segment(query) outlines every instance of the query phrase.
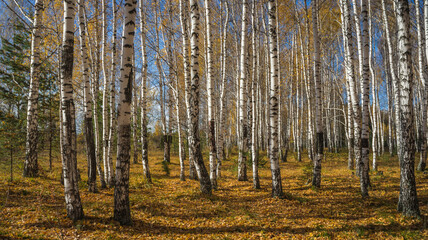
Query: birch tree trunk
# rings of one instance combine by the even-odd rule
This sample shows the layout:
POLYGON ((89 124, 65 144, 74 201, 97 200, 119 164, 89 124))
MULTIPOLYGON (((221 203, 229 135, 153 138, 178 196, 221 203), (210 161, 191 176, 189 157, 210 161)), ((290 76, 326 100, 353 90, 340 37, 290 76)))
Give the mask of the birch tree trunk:
POLYGON ((84 83, 84 111, 85 115, 84 120, 85 130, 86 150, 87 154, 88 170, 88 188, 89 192, 97 192, 96 185, 96 164, 95 151, 94 132, 93 128, 92 105, 92 97, 90 93, 90 81, 88 75, 89 68, 87 51, 86 44, 86 33, 84 17, 84 4, 82 0, 79 0, 78 6, 79 18, 80 42, 80 50, 82 61, 82 79, 84 83))
POLYGON ((389 26, 386 9, 386 5, 385 0, 382 0, 383 23, 387 42, 388 56, 389 67, 391 80, 392 82, 392 86, 394 94, 395 115, 395 119, 397 146, 398 153, 401 149, 400 143, 402 143, 401 138, 401 125, 399 124, 400 108, 400 96, 399 85, 395 69, 393 55, 393 49, 391 37, 389 30, 389 26))
POLYGON ((247 33, 247 22, 248 2, 247 0, 243 0, 242 7, 242 21, 241 40, 240 63, 240 70, 239 93, 239 142, 238 146, 239 150, 238 163, 238 181, 247 181, 247 168, 246 163, 248 135, 247 132, 246 99, 246 70, 247 65, 246 61, 247 33))
POLYGON ((159 29, 162 27, 159 24, 159 19, 158 15, 160 10, 159 2, 155 0, 153 3, 155 8, 155 20, 154 18, 156 32, 155 30, 156 52, 156 66, 158 71, 159 91, 159 100, 161 117, 162 133, 162 139, 164 150, 164 161, 168 163, 170 162, 169 156, 168 145, 168 139, 167 128, 165 108, 164 85, 163 72, 161 64, 161 56, 159 36, 160 36, 159 29))
POLYGON ((253 56, 252 61, 252 67, 253 69, 251 93, 252 97, 251 100, 252 108, 251 131, 252 131, 251 138, 252 136, 251 145, 252 162, 253 180, 253 189, 260 189, 260 183, 258 171, 258 157, 257 134, 257 112, 256 101, 257 103, 256 95, 257 83, 259 76, 259 69, 257 63, 257 57, 258 52, 256 46, 256 33, 257 29, 256 24, 256 1, 253 1, 252 6, 252 52, 253 56))
POLYGON ((318 21, 317 17, 318 13, 318 0, 313 0, 312 12, 313 24, 314 53, 314 77, 316 98, 315 99, 316 103, 315 110, 316 129, 317 133, 316 143, 317 145, 313 163, 313 171, 312 186, 319 188, 321 184, 321 161, 323 157, 324 144, 323 143, 324 138, 323 135, 322 107, 322 91, 320 71, 320 51, 319 46, 318 25, 318 21))
POLYGON ((186 110, 187 118, 187 122, 188 132, 187 130, 189 157, 189 178, 195 180, 197 179, 195 166, 194 161, 195 158, 192 151, 191 130, 190 128, 191 124, 191 110, 192 112, 190 101, 190 90, 191 80, 190 69, 189 50, 190 52, 189 45, 189 41, 188 14, 189 10, 188 6, 189 2, 188 0, 180 0, 180 19, 182 31, 183 51, 184 78, 185 86, 185 99, 187 111, 186 110))
POLYGON ((228 34, 227 28, 229 21, 229 6, 227 1, 225 1, 226 7, 226 19, 225 19, 222 31, 223 32, 221 42, 221 76, 220 99, 220 106, 219 115, 220 115, 218 131, 219 133, 217 149, 218 150, 217 173, 217 178, 221 177, 221 166, 222 162, 225 158, 224 143, 225 132, 224 128, 225 124, 226 104, 225 98, 226 94, 225 92, 226 76, 226 48, 227 32, 228 34))
POLYGON ((277 46, 276 11, 276 0, 269 0, 268 5, 269 42, 270 60, 270 79, 269 104, 270 112, 269 116, 270 120, 270 141, 269 145, 270 151, 270 158, 272 178, 272 197, 283 197, 281 174, 279 165, 278 152, 278 98, 277 100, 278 92, 278 75, 277 46))
POLYGON ((180 179, 181 181, 185 181, 185 162, 184 164, 185 158, 185 154, 184 147, 182 139, 181 123, 180 104, 180 96, 179 79, 177 74, 175 77, 175 98, 176 118, 177 123, 178 143, 179 152, 180 170, 180 179))
POLYGON ((140 27, 141 41, 142 66, 141 85, 141 134, 142 156, 142 162, 144 174, 145 178, 148 183, 152 183, 148 159, 148 142, 147 119, 147 74, 148 66, 147 62, 146 43, 146 27, 144 5, 144 0, 140 0, 139 3, 140 27))
MULTIPOLYGON (((426 59, 419 60, 419 68, 423 88, 424 88, 422 98, 423 96, 422 103, 422 123, 420 135, 420 147, 421 151, 420 155, 420 159, 417 170, 424 171, 426 167, 427 153, 428 149, 427 148, 428 135, 427 126, 427 118, 428 112, 427 114, 428 102, 428 78, 427 74, 428 68, 427 64, 428 62, 428 44, 423 42, 422 31, 417 31, 422 35, 417 37, 421 39, 420 45, 419 52, 421 52, 420 57, 423 58, 423 48, 425 51, 425 55, 426 59), (423 47, 422 44, 426 44, 423 47)), ((428 0, 424 0, 424 8, 425 16, 424 14, 425 30, 425 42, 428 38, 428 0)), ((419 13, 419 7, 416 12, 419 13)), ((421 26, 419 22, 418 27, 421 26)))
POLYGON ((114 220, 118 221, 121 225, 128 225, 132 223, 130 210, 129 195, 129 179, 131 127, 131 119, 130 110, 132 98, 133 69, 132 62, 135 28, 136 0, 125 0, 124 6, 125 16, 123 27, 122 48, 122 53, 120 77, 120 89, 118 115, 118 145, 116 167, 116 172, 114 198, 114 220))
MULTIPOLYGON (((135 75, 134 73, 133 78, 133 97, 131 107, 132 126, 132 130, 133 156, 133 163, 136 164, 138 163, 138 144, 137 127, 138 123, 137 114, 138 102, 137 91, 135 75)), ((133 58, 132 65, 135 66, 135 60, 135 55, 133 58)), ((134 68, 133 72, 135 73, 135 67, 134 68)))
POLYGON ((113 162, 112 158, 113 154, 113 139, 116 128, 116 108, 115 104, 116 104, 115 98, 116 94, 115 84, 116 78, 116 54, 117 56, 116 47, 117 30, 116 25, 117 18, 116 7, 116 1, 112 0, 112 5, 113 21, 112 26, 113 30, 112 39, 112 53, 110 83, 110 96, 109 100, 110 112, 109 126, 108 145, 108 151, 107 164, 108 170, 111 174, 109 179, 107 179, 110 187, 114 186, 114 179, 112 175, 111 169, 113 168, 113 162))
POLYGON ((40 33, 40 27, 42 23, 42 19, 44 7, 44 0, 35 0, 35 8, 33 24, 31 43, 30 75, 30 82, 28 99, 27 116, 26 152, 26 156, 24 164, 24 168, 23 177, 34 177, 38 175, 38 157, 37 153, 38 139, 38 93, 39 89, 40 67, 40 42, 41 38, 40 33))
POLYGON ((106 0, 102 0, 102 48, 101 59, 102 71, 104 82, 102 101, 102 122, 103 126, 102 133, 102 151, 103 163, 105 167, 104 172, 105 179, 109 180, 111 173, 107 158, 108 152, 108 130, 109 126, 108 113, 108 89, 109 83, 108 79, 106 54, 107 50, 107 21, 106 10, 107 12, 106 0))
POLYGON ((76 140, 75 107, 73 97, 73 92, 74 92, 72 83, 73 67, 73 62, 74 58, 73 54, 74 48, 74 28, 75 6, 75 0, 64 0, 64 13, 63 36, 61 64, 62 62, 61 70, 62 110, 62 146, 62 172, 64 180, 65 197, 67 216, 74 221, 82 219, 84 215, 79 193, 77 173, 76 140))
POLYGON ((355 162, 358 164, 361 158, 361 139, 360 124, 361 120, 360 109, 357 96, 357 90, 356 86, 354 66, 353 61, 353 52, 351 24, 351 19, 348 1, 342 0, 342 3, 345 28, 344 26, 345 59, 345 64, 347 77, 347 81, 349 86, 348 104, 352 104, 352 113, 353 119, 348 123, 352 124, 353 121, 353 131, 354 129, 353 137, 354 141, 353 142, 355 162))
POLYGON ((207 91, 208 119, 209 131, 208 138, 210 150, 209 153, 210 175, 211 184, 213 189, 217 189, 217 176, 216 169, 217 171, 216 154, 215 128, 215 122, 213 113, 214 109, 213 95, 213 85, 214 87, 213 78, 213 62, 212 57, 213 53, 213 49, 211 29, 211 8, 209 0, 205 0, 205 15, 206 21, 207 55, 206 57, 207 61, 207 91))
POLYGON ((413 77, 411 52, 410 37, 410 31, 409 4, 407 0, 395 0, 396 8, 398 33, 397 34, 398 44, 397 42, 399 61, 399 67, 398 76, 400 84, 400 112, 401 138, 398 139, 402 141, 399 152, 400 164, 400 192, 398 206, 398 210, 405 216, 411 216, 415 217, 420 216, 419 206, 417 196, 415 177, 414 170, 415 156, 414 135, 415 137, 414 126, 413 93, 413 77))
POLYGON ((363 56, 362 61, 362 119, 361 144, 361 148, 362 150, 361 155, 361 160, 359 164, 360 176, 360 180, 361 192, 363 197, 368 197, 368 188, 370 184, 369 177, 369 119, 370 114, 369 107, 369 96, 370 92, 369 77, 369 34, 368 21, 367 0, 362 0, 361 10, 362 20, 363 33, 362 38, 362 43, 363 47, 362 52, 363 56))
POLYGON ((189 100, 190 112, 191 119, 189 127, 190 129, 191 151, 194 158, 195 167, 199 178, 201 190, 202 193, 210 195, 212 189, 209 175, 205 167, 201 151, 199 135, 199 60, 198 62, 199 54, 199 23, 200 17, 199 8, 199 4, 197 0, 190 0, 191 33, 191 60, 190 64, 191 78, 191 82, 189 100))
POLYGON ((372 48, 373 50, 372 25, 371 2, 369 1, 367 2, 368 6, 368 41, 369 47, 368 54, 368 58, 370 73, 370 78, 372 82, 372 96, 373 102, 372 107, 373 111, 372 124, 372 148, 373 152, 372 163, 372 167, 373 171, 377 171, 377 162, 378 146, 377 148, 378 140, 378 122, 377 105, 376 84, 376 80, 373 67, 373 62, 372 57, 374 57, 372 48))
MULTIPOLYGON (((99 155, 99 134, 97 111, 98 87, 98 69, 96 64, 97 60, 95 55, 92 50, 91 35, 88 34, 88 42, 89 52, 88 50, 90 60, 91 76, 91 88, 92 98, 93 112, 94 132, 95 152, 95 156, 97 168, 97 172, 100 178, 101 189, 106 188, 106 182, 104 178, 104 172, 101 166, 99 155)), ((84 15, 85 19, 85 29, 89 29, 88 26, 88 20, 85 13, 84 15)), ((97 30, 97 25, 96 28, 97 30)))

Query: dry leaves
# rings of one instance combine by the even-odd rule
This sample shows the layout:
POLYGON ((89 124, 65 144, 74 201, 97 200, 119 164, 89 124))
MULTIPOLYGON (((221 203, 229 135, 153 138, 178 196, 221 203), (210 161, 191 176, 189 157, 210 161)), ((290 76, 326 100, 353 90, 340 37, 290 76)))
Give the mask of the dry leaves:
MULTIPOLYGON (((346 169, 346 154, 327 155, 323 165, 321 190, 313 190, 307 183, 306 170, 309 160, 298 163, 290 155, 288 163, 281 163, 284 190, 286 194, 285 199, 273 199, 270 195, 270 169, 260 168, 261 184, 262 190, 253 190, 251 181, 245 182, 236 181, 232 160, 223 162, 223 176, 219 181, 219 190, 213 192, 213 196, 202 196, 199 192, 199 182, 190 180, 183 182, 179 180, 179 166, 177 158, 172 158, 170 177, 165 175, 160 164, 161 153, 154 153, 150 160, 154 185, 146 184, 143 178, 141 164, 135 164, 131 166, 130 196, 133 222, 133 226, 123 227, 111 219, 113 211, 113 189, 103 189, 98 193, 88 193, 85 182, 86 161, 83 155, 79 157, 79 167, 82 173, 80 191, 86 219, 74 223, 66 218, 64 203, 63 190, 59 180, 60 162, 55 163, 54 172, 44 172, 40 178, 19 178, 13 183, 7 183, 7 168, 0 169, 0 239, 129 239, 285 239, 289 238, 304 239, 357 239, 364 238, 387 239, 428 239, 428 232, 423 220, 404 218, 395 210, 399 188, 399 170, 396 158, 390 159, 386 156, 381 159, 379 170, 384 172, 382 176, 371 173, 372 187, 369 200, 362 200, 359 193, 359 180, 346 169)), ((418 194, 422 214, 427 215, 428 189, 428 175, 417 172, 417 182, 418 194)), ((47 170, 46 162, 42 158, 42 167, 47 170)))

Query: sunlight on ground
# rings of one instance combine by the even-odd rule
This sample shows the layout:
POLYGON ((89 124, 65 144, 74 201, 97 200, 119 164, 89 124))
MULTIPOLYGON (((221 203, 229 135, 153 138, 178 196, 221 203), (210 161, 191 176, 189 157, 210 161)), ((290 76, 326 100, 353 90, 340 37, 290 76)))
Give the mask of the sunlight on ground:
MULTIPOLYGON (((386 155, 380 158, 379 170, 384 173, 371 172, 372 187, 369 200, 361 200, 359 189, 359 179, 350 171, 346 169, 346 154, 327 154, 323 164, 322 189, 316 190, 307 185, 310 172, 309 160, 305 158, 299 164, 290 154, 288 163, 281 163, 283 187, 286 194, 285 199, 272 199, 270 193, 270 171, 266 156, 260 162, 265 165, 260 168, 261 190, 253 190, 250 170, 248 182, 237 182, 235 158, 224 162, 222 176, 219 182, 219 190, 213 192, 213 196, 202 196, 199 192, 199 182, 187 179, 184 183, 179 180, 179 166, 177 157, 173 157, 168 177, 162 167, 162 152, 151 153, 150 162, 154 184, 150 185, 143 180, 141 164, 131 164, 130 196, 133 226, 123 227, 112 220, 113 208, 113 189, 103 189, 98 193, 88 193, 86 182, 86 160, 84 155, 79 156, 79 167, 83 181, 79 185, 86 219, 74 223, 66 218, 64 203, 63 187, 60 183, 60 161, 56 160, 53 171, 49 173, 46 157, 40 160, 43 169, 41 177, 24 179, 21 175, 22 168, 16 167, 14 183, 9 183, 9 169, 7 163, 2 162, 0 173, 0 239, 30 238, 35 239, 144 239, 152 238, 181 239, 193 238, 198 239, 273 239, 295 238, 302 239, 311 238, 330 239, 334 238, 351 239, 369 238, 384 239, 428 239, 426 220, 403 218, 396 210, 399 187, 399 169, 397 160, 386 155)), ((417 172, 417 184, 421 213, 426 216, 428 212, 428 174, 417 172)))

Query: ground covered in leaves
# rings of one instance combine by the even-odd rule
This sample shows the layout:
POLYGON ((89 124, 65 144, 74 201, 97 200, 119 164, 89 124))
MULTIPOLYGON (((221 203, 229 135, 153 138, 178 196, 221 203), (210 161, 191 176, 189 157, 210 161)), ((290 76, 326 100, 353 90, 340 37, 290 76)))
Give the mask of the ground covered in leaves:
POLYGON ((248 174, 249 182, 238 182, 236 178, 236 157, 232 156, 223 165, 222 178, 218 181, 219 189, 213 192, 213 196, 202 196, 199 191, 199 182, 192 180, 180 181, 178 160, 175 156, 167 167, 162 164, 162 156, 159 151, 150 157, 153 181, 151 185, 146 183, 143 177, 141 164, 131 164, 130 196, 133 226, 122 226, 112 220, 113 208, 113 189, 100 189, 99 193, 88 193, 86 182, 86 161, 83 155, 79 157, 79 168, 81 172, 80 192, 84 209, 85 219, 74 223, 66 218, 63 190, 60 180, 60 160, 55 161, 53 171, 48 171, 47 159, 41 159, 41 178, 21 178, 22 166, 16 165, 14 182, 9 182, 9 171, 7 162, 1 162, 0 170, 0 239, 273 239, 295 238, 300 239, 359 239, 363 238, 382 239, 427 239, 428 191, 428 174, 417 172, 417 187, 421 213, 425 216, 420 219, 403 218, 396 210, 396 204, 399 192, 399 166, 396 158, 381 157, 380 161, 379 172, 371 172, 372 188, 368 200, 362 200, 359 191, 359 179, 346 168, 346 154, 326 154, 322 171, 322 187, 317 190, 307 185, 311 170, 308 158, 298 163, 291 154, 288 162, 281 164, 283 186, 286 197, 282 199, 272 199, 270 192, 271 186, 269 164, 266 157, 262 157, 260 170, 261 180, 261 190, 252 189, 251 170, 248 174))

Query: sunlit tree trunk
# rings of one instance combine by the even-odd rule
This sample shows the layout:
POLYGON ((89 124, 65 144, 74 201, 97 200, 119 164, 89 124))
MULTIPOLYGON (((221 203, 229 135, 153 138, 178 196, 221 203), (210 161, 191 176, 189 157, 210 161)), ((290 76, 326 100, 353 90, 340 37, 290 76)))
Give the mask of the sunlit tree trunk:
POLYGON ((211 182, 202 157, 199 134, 199 60, 198 62, 199 54, 199 23, 200 17, 199 8, 199 4, 197 0, 190 0, 191 33, 191 37, 190 41, 191 45, 191 59, 190 63, 191 81, 189 100, 189 104, 191 112, 190 115, 191 119, 189 127, 190 129, 191 142, 190 140, 192 154, 198 176, 200 182, 201 192, 205 194, 211 194, 212 187, 211 186, 211 182))
POLYGON ((322 91, 320 71, 320 51, 319 47, 318 24, 318 17, 317 19, 318 11, 318 0, 313 0, 312 10, 313 26, 314 53, 314 69, 315 95, 315 103, 316 101, 315 109, 316 135, 316 151, 313 162, 313 171, 312 186, 320 188, 321 182, 321 161, 323 157, 323 139, 324 141, 323 132, 322 109, 322 91))
POLYGON ((128 225, 132 223, 130 210, 129 195, 129 179, 131 132, 131 119, 130 110, 132 98, 133 70, 132 60, 134 47, 136 0, 125 0, 124 7, 124 13, 125 15, 123 27, 122 46, 122 53, 120 77, 120 90, 119 97, 118 120, 118 128, 117 133, 118 137, 115 186, 114 195, 114 220, 118 221, 121 225, 128 225))
POLYGON ((189 11, 188 7, 189 1, 187 0, 180 0, 180 18, 182 33, 182 39, 183 43, 182 48, 184 61, 183 61, 185 89, 185 96, 187 120, 187 126, 188 130, 187 132, 189 156, 189 179, 197 179, 195 166, 194 161, 195 158, 191 149, 192 146, 191 141, 191 128, 190 130, 191 123, 191 119, 190 88, 191 83, 189 52, 190 52, 189 45, 189 20, 188 22, 189 11))
POLYGON ((101 59, 102 71, 104 82, 103 82, 102 111, 102 122, 103 126, 102 131, 102 154, 104 169, 104 177, 108 181, 110 186, 111 171, 110 166, 108 162, 108 137, 109 130, 108 132, 109 127, 108 104, 108 92, 109 86, 107 65, 107 61, 106 57, 107 51, 107 9, 106 0, 102 0, 102 48, 101 59))
POLYGON ((400 165, 400 192, 398 206, 398 210, 405 216, 420 216, 419 206, 417 196, 414 168, 415 158, 415 147, 414 143, 415 139, 414 124, 413 93, 413 77, 410 38, 410 31, 409 2, 406 0, 395 0, 397 20, 397 26, 398 30, 397 35, 398 42, 397 42, 399 62, 398 63, 398 76, 400 84, 400 113, 401 137, 402 143, 400 144, 401 150, 399 151, 400 165))
POLYGON ((257 84, 259 77, 259 68, 257 62, 258 51, 256 41, 257 41, 256 36, 257 27, 256 18, 256 1, 253 1, 252 6, 252 66, 252 80, 251 95, 252 95, 251 102, 252 108, 251 131, 252 131, 251 138, 252 136, 251 145, 252 162, 253 180, 253 188, 260 189, 260 183, 258 171, 258 157, 257 134, 257 113, 258 111, 256 101, 257 103, 256 94, 257 84))
POLYGON ((378 101, 376 93, 376 80, 374 71, 373 66, 373 49, 372 26, 372 15, 371 2, 369 1, 367 2, 368 6, 368 43, 369 44, 368 48, 368 61, 370 73, 370 77, 372 84, 372 100, 373 98, 372 111, 373 115, 372 120, 372 148, 373 152, 372 163, 372 167, 373 171, 377 171, 377 165, 378 146, 377 148, 378 142, 378 124, 377 103, 378 101))
MULTIPOLYGON (((417 170, 424 171, 426 167, 427 154, 428 148, 427 150, 428 133, 427 129, 428 93, 428 78, 427 74, 428 68, 427 64, 428 62, 428 44, 423 42, 422 30, 418 30, 418 37, 421 40, 419 46, 420 57, 419 64, 419 70, 422 81, 423 93, 422 98, 423 96, 422 103, 422 125, 420 129, 420 147, 421 151, 420 155, 420 159, 417 170), (425 50, 425 55, 426 59, 423 59, 423 50, 425 50), (422 44, 426 44, 423 47, 422 44)), ((428 0, 425 0, 424 2, 425 16, 424 14, 425 30, 425 42, 428 38, 428 0)), ((419 6, 416 12, 419 13, 419 6)), ((421 25, 418 23, 418 27, 421 25)))
POLYGON ((354 68, 352 62, 352 58, 349 51, 349 47, 352 45, 348 41, 350 40, 347 35, 349 30, 349 11, 344 4, 348 4, 346 0, 340 0, 341 13, 341 17, 342 25, 341 25, 343 41, 345 58, 344 63, 345 67, 346 81, 346 95, 348 96, 347 109, 348 109, 347 116, 347 128, 348 136, 347 140, 348 150, 348 169, 353 170, 354 168, 354 137, 353 108, 351 103, 351 99, 350 82, 354 80, 354 68))
POLYGON ((400 110, 400 96, 399 85, 394 64, 395 62, 393 55, 394 52, 391 37, 389 24, 387 16, 385 0, 382 0, 382 10, 383 24, 386 37, 388 57, 389 68, 392 85, 392 90, 394 97, 395 114, 396 138, 397 147, 398 155, 401 148, 400 144, 402 143, 401 138, 401 125, 399 124, 400 110))
POLYGON ((38 157, 37 153, 38 139, 38 97, 39 89, 40 67, 40 41, 41 39, 40 32, 42 24, 42 19, 44 7, 44 0, 35 0, 35 8, 31 41, 30 77, 30 83, 28 95, 27 118, 26 152, 26 156, 24 164, 24 168, 23 177, 33 177, 38 175, 38 157))
MULTIPOLYGON (((107 166, 110 170, 109 170, 112 174, 111 170, 113 165, 112 155, 113 157, 113 141, 114 135, 116 128, 116 91, 115 87, 116 75, 116 55, 117 57, 116 46, 117 30, 116 23, 117 19, 116 6, 116 1, 112 0, 112 11, 113 15, 112 24, 113 31, 112 38, 112 53, 110 79, 110 88, 109 86, 110 91, 109 106, 110 110, 108 142, 107 162, 107 166)), ((114 179, 111 173, 109 180, 107 179, 111 188, 114 183, 114 179)))
POLYGON ((64 7, 63 41, 62 43, 61 70, 62 110, 61 108, 62 116, 62 153, 62 172, 64 180, 65 197, 67 216, 74 221, 77 220, 82 219, 84 215, 79 193, 77 171, 76 127, 75 118, 75 107, 73 97, 73 86, 72 82, 73 68, 73 62, 74 58, 73 54, 74 48, 74 28, 75 6, 75 0, 64 0, 64 7))
POLYGON ((269 93, 270 123, 270 141, 269 145, 270 151, 270 158, 272 178, 272 197, 283 197, 283 194, 280 167, 279 168, 278 149, 278 89, 278 78, 277 43, 277 34, 276 23, 277 19, 276 12, 276 0, 269 0, 268 5, 268 12, 269 42, 270 70, 270 89, 269 93))
POLYGON ((210 0, 205 0, 205 7, 206 29, 207 53, 206 60, 207 58, 207 91, 208 119, 208 126, 209 130, 208 139, 210 151, 209 152, 210 178, 213 189, 217 189, 217 176, 216 169, 217 171, 216 152, 215 129, 213 98, 214 93, 213 90, 214 83, 213 74, 213 62, 212 58, 213 52, 213 48, 211 28, 211 11, 210 0))
POLYGON ((141 135, 142 157, 142 163, 143 167, 144 175, 148 183, 152 183, 148 159, 148 142, 147 119, 147 74, 148 66, 147 62, 146 43, 146 21, 144 7, 144 0, 140 0, 139 3, 140 27, 141 41, 141 52, 142 64, 141 87, 141 135))
POLYGON ((248 19, 247 15, 248 9, 248 0, 243 0, 242 7, 242 21, 241 40, 240 63, 240 70, 239 93, 239 140, 238 146, 239 150, 238 163, 238 181, 247 181, 247 170, 246 161, 248 136, 247 131, 246 101, 246 73, 247 65, 246 61, 247 45, 247 23, 248 19))
MULTIPOLYGON (((92 101, 93 111, 94 132, 95 152, 95 156, 97 168, 97 172, 100 178, 101 188, 106 188, 106 181, 104 177, 104 172, 101 165, 99 154, 99 134, 97 110, 98 109, 97 105, 98 93, 98 64, 96 64, 98 61, 97 54, 92 51, 93 48, 92 43, 93 39, 89 33, 88 36, 88 42, 89 52, 88 50, 90 60, 91 84, 92 101)), ((88 20, 85 12, 85 29, 89 31, 88 24, 88 20)), ((96 23, 95 30, 98 28, 96 23)), ((97 37, 97 34, 94 35, 97 37)))
POLYGON ((181 181, 185 181, 185 162, 184 164, 185 158, 184 146, 183 144, 181 126, 181 121, 180 102, 181 104, 180 97, 181 92, 180 90, 179 83, 179 79, 177 75, 175 78, 175 89, 174 93, 175 97, 176 119, 177 124, 178 144, 180 167, 180 179, 181 181))
MULTIPOLYGON (((133 163, 136 164, 138 163, 138 136, 137 131, 138 121, 137 114, 138 102, 137 91, 135 75, 134 73, 133 78, 133 97, 131 107, 132 127, 132 133, 133 153, 133 163)), ((133 61, 132 65, 135 66, 135 57, 133 57, 133 61)), ((135 67, 133 71, 135 74, 135 67)))
POLYGON ((226 56, 227 58, 226 52, 227 29, 229 22, 229 8, 226 0, 225 2, 226 6, 226 18, 222 26, 221 51, 221 79, 220 96, 219 125, 218 130, 219 134, 217 148, 218 152, 217 171, 217 178, 221 177, 221 168, 222 162, 225 158, 224 142, 225 132, 224 126, 225 127, 226 103, 225 99, 226 95, 226 87, 225 89, 226 81, 226 56))
POLYGON ((362 121, 361 142, 361 146, 362 150, 361 155, 361 160, 359 164, 361 193, 363 197, 368 197, 368 188, 370 184, 369 177, 369 124, 370 119, 369 102, 370 87, 369 82, 369 40, 368 16, 367 5, 367 0, 362 0, 361 10, 363 31, 362 38, 362 52, 363 56, 362 60, 362 81, 361 85, 362 91, 361 90, 362 98, 362 121))
POLYGON ((84 119, 85 131, 86 148, 88 167, 88 190, 91 192, 96 192, 96 166, 95 151, 94 132, 93 127, 92 104, 92 97, 90 93, 90 82, 88 74, 89 68, 87 51, 86 44, 86 33, 84 17, 84 4, 82 0, 79 0, 78 6, 79 18, 80 42, 80 50, 82 61, 82 79, 84 82, 84 111, 85 115, 84 119))
POLYGON ((356 80, 353 61, 353 52, 351 24, 351 20, 348 2, 343 0, 343 9, 344 21, 345 25, 344 29, 346 43, 345 48, 345 63, 347 78, 349 85, 349 89, 348 104, 352 104, 352 108, 353 124, 354 135, 353 133, 354 141, 354 154, 356 165, 359 164, 361 157, 361 133, 360 129, 361 117, 360 108, 357 95, 357 91, 356 80))

